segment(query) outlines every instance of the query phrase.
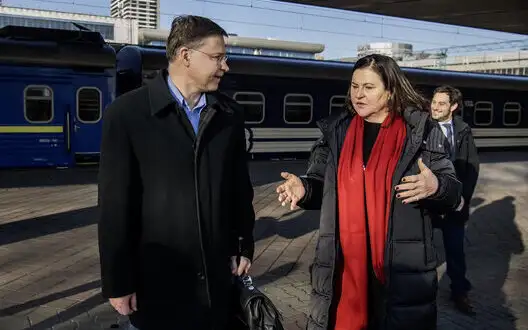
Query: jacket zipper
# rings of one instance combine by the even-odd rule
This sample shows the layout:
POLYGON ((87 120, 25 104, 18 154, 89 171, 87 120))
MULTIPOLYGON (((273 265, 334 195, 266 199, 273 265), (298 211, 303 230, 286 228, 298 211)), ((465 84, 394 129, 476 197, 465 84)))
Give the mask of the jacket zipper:
POLYGON ((202 255, 202 265, 204 269, 204 273, 203 275, 205 278, 209 309, 212 307, 210 291, 209 284, 209 279, 208 274, 207 265, 205 261, 206 257, 205 249, 203 245, 203 240, 201 223, 201 219, 199 191, 199 184, 198 175, 199 171, 198 166, 198 158, 200 143, 203 132, 205 125, 210 118, 209 111, 207 111, 204 120, 203 127, 199 126, 198 133, 196 138, 196 142, 193 144, 194 154, 194 173, 195 195, 196 208, 198 223, 198 227, 200 239, 200 247, 202 255), (202 130, 199 129, 202 128, 202 130))
MULTIPOLYGON (((337 193, 338 189, 337 185, 338 173, 339 156, 335 155, 339 153, 336 149, 336 153, 332 152, 332 148, 329 144, 329 151, 333 156, 334 161, 334 165, 336 169, 335 174, 335 184, 336 182, 335 193, 336 196, 335 201, 335 210, 336 220, 334 232, 334 261, 332 264, 331 275, 332 273, 331 283, 332 291, 330 296, 330 300, 327 311, 326 311, 329 316, 333 303, 333 299, 331 298, 335 296, 335 289, 334 291, 336 280, 336 276, 337 276, 336 272, 337 262, 339 255, 340 251, 339 246, 339 242, 337 238, 339 235, 337 228, 338 228, 338 215, 339 217, 338 208, 338 197, 337 193)), ((337 142, 337 133, 334 137, 337 142)))
MULTIPOLYGON (((391 220, 389 221, 387 233, 387 241, 389 244, 388 249, 384 252, 388 254, 388 263, 386 266, 386 277, 385 275, 387 288, 389 288, 390 284, 390 270, 392 263, 392 250, 393 246, 392 235, 392 231, 393 223, 392 216, 394 205, 395 192, 391 194, 389 213, 391 220)), ((394 186, 394 182, 391 186, 391 187, 394 186)))
MULTIPOLYGON (((385 287, 388 293, 390 289, 391 273, 392 257, 393 253, 392 252, 393 248, 392 231, 393 223, 392 216, 394 204, 395 193, 391 193, 391 198, 389 202, 391 203, 389 210, 389 215, 391 219, 388 225, 387 236, 387 240, 388 246, 385 251, 385 260, 389 259, 388 260, 385 266, 385 287)), ((382 324, 387 325, 388 320, 387 318, 389 305, 387 301, 384 301, 384 306, 385 312, 383 316, 382 324)), ((391 187, 395 186, 394 185, 394 180, 393 180, 391 187)))
MULTIPOLYGON (((389 201, 390 205, 389 212, 390 219, 388 224, 386 242, 387 240, 388 246, 385 250, 385 260, 387 260, 384 266, 385 270, 384 272, 385 276, 385 287, 388 292, 390 290, 391 274, 391 266, 393 262, 393 241, 392 237, 393 225, 393 217, 392 217, 395 201, 396 196, 396 192, 394 188, 402 175, 396 172, 397 175, 393 176, 391 183, 391 197, 389 201)), ((399 159, 396 167, 396 171, 398 171, 400 166, 402 166, 402 162, 405 158, 405 149, 410 140, 405 141, 403 152, 399 159)), ((386 315, 388 315, 388 304, 389 303, 385 302, 385 311, 384 320, 385 326, 387 321, 386 315)), ((412 158, 415 154, 411 137, 411 144, 412 158)), ((407 128, 408 132, 410 130, 407 128)))

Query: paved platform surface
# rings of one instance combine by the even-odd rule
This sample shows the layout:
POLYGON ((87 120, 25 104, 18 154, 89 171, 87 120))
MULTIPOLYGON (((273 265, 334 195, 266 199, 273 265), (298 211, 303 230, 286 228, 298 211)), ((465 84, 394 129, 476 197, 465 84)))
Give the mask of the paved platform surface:
MULTIPOLYGON (((85 330, 122 328, 128 318, 119 316, 100 296, 99 268, 96 234, 96 170, 88 168, 72 170, 50 171, 0 171, 0 330, 39 329, 80 329, 85 330)), ((528 154, 524 153, 481 153, 482 163, 481 174, 472 206, 472 213, 467 232, 468 275, 474 286, 472 297, 477 309, 477 316, 473 318, 463 316, 454 311, 448 300, 449 281, 445 273, 440 235, 435 233, 439 254, 439 329, 528 329, 528 255, 524 251, 528 236, 528 154)), ((280 180, 279 174, 282 169, 299 174, 304 172, 305 162, 291 161, 287 162, 256 162, 251 164, 251 171, 256 193, 254 204, 258 219, 255 230, 256 238, 256 258, 251 272, 260 288, 266 292, 283 312, 286 330, 304 329, 310 289, 308 266, 311 262, 317 236, 319 212, 289 211, 278 204, 274 191, 280 180)))

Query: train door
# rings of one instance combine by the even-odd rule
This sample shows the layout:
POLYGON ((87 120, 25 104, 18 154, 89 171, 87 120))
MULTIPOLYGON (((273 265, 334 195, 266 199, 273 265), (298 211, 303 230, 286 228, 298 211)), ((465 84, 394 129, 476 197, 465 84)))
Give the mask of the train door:
POLYGON ((0 79, 0 96, 3 101, 2 114, 0 118, 0 148, 2 156, 0 160, 0 167, 67 167, 73 162, 68 147, 68 126, 66 122, 66 112, 68 99, 62 98, 66 91, 70 89, 70 85, 33 74, 32 78, 11 72, 6 72, 0 79))
POLYGON ((101 132, 103 104, 108 101, 109 95, 104 92, 108 90, 108 84, 106 80, 101 78, 96 78, 92 79, 83 79, 83 84, 76 86, 74 108, 72 119, 73 119, 73 130, 72 134, 73 138, 73 145, 76 162, 80 164, 96 161, 100 151, 101 132))

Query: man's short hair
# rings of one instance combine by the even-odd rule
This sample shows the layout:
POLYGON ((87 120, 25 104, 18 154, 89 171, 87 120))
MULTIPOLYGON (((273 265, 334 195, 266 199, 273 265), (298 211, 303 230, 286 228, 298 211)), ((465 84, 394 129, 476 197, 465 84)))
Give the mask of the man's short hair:
POLYGON ((204 39, 210 36, 228 36, 227 32, 217 24, 211 20, 205 17, 190 15, 183 15, 175 17, 172 23, 166 46, 166 58, 170 61, 175 57, 180 47, 185 46, 190 48, 195 47, 199 47, 204 39))
POLYGON ((434 90, 433 96, 438 93, 444 93, 448 95, 449 99, 450 105, 457 104, 458 104, 457 109, 454 110, 457 111, 462 111, 463 109, 463 99, 462 94, 459 89, 453 87, 448 85, 444 85, 439 87, 434 90))

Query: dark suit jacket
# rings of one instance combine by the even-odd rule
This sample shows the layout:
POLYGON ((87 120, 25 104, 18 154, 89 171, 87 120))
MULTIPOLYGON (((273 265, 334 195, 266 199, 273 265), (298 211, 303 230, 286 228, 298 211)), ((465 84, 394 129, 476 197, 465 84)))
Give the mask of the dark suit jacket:
POLYGON ((474 139, 472 135, 471 129, 467 123, 466 124, 458 114, 453 117, 454 134, 455 140, 455 156, 453 162, 456 171, 457 177, 462 183, 463 188, 462 195, 464 198, 465 204, 460 212, 451 212, 447 215, 446 220, 459 221, 466 222, 469 218, 469 207, 478 179, 480 163, 477 150, 474 139))

